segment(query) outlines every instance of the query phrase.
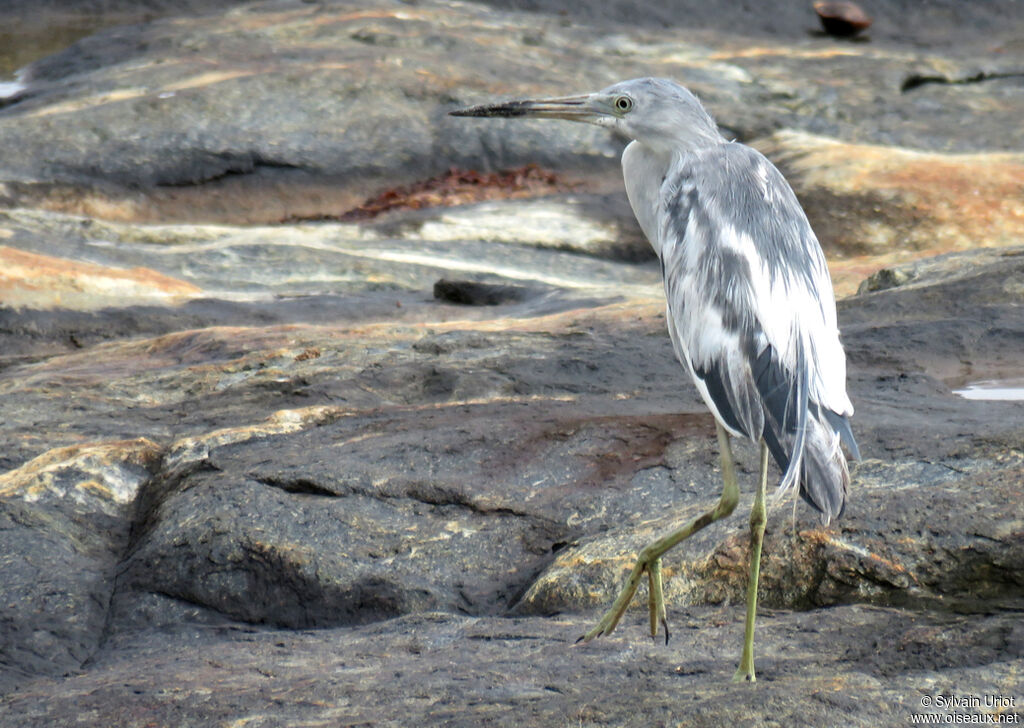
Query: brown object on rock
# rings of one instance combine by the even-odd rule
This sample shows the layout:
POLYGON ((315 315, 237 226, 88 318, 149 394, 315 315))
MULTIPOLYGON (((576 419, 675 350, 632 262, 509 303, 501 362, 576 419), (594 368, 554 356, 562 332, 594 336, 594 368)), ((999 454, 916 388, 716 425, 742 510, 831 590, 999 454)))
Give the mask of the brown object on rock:
POLYGON ((826 33, 835 36, 853 36, 870 27, 872 20, 858 5, 852 2, 843 2, 821 1, 813 3, 813 8, 819 17, 826 33))

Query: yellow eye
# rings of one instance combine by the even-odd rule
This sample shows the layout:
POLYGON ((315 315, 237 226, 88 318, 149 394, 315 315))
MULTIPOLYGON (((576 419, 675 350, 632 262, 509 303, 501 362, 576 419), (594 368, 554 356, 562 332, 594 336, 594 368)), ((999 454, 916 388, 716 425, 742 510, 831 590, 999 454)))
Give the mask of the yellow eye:
POLYGON ((615 98, 613 104, 615 109, 621 113, 625 113, 629 111, 633 108, 633 100, 627 96, 620 96, 615 98))

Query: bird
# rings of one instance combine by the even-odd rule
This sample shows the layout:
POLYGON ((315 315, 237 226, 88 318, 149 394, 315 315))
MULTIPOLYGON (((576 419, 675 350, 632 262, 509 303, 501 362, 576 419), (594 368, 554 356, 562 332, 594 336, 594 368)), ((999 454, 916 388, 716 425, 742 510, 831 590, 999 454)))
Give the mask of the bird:
POLYGON ((505 101, 449 111, 453 116, 545 118, 587 123, 611 129, 630 140, 620 157, 626 193, 636 219, 660 261, 666 301, 666 322, 674 352, 715 419, 724 490, 713 508, 644 548, 615 601, 596 625, 577 640, 585 642, 613 633, 646 573, 651 636, 657 637, 659 625, 669 639, 661 569, 661 556, 694 533, 731 514, 740 499, 730 438, 747 438, 760 448, 760 471, 750 519, 749 575, 743 648, 734 681, 755 682, 754 635, 761 553, 765 526, 769 453, 781 471, 776 498, 796 488, 825 525, 843 514, 851 482, 842 442, 857 460, 861 457, 850 423, 854 410, 846 389, 846 359, 838 328, 835 298, 823 251, 793 190, 779 170, 756 149, 725 137, 694 93, 669 78, 640 78, 620 82, 594 93, 564 97, 505 101))

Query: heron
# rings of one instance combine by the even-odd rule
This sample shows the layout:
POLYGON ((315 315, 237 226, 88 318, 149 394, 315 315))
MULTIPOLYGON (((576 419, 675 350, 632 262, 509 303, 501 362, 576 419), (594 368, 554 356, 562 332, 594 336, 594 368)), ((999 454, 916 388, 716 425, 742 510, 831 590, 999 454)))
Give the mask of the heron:
POLYGON ((651 636, 657 637, 659 625, 669 637, 660 563, 665 553, 696 532, 733 513, 739 494, 730 437, 747 438, 760 448, 759 476, 750 518, 749 575, 743 648, 734 681, 755 681, 754 636, 761 552, 767 515, 766 498, 769 453, 781 471, 776 498, 796 487, 825 525, 843 514, 851 481, 842 442, 856 460, 861 457, 849 423, 854 410, 846 390, 846 362, 838 328, 834 294, 824 255, 807 217, 784 175, 761 153, 739 142, 726 140, 695 94, 670 79, 642 78, 619 82, 595 93, 556 98, 516 100, 451 111, 454 116, 549 118, 588 123, 612 129, 630 140, 621 157, 626 193, 636 219, 659 259, 666 299, 666 321, 673 349, 715 419, 723 483, 721 496, 713 508, 644 548, 618 596, 596 625, 579 639, 585 642, 613 633, 646 573, 651 636))

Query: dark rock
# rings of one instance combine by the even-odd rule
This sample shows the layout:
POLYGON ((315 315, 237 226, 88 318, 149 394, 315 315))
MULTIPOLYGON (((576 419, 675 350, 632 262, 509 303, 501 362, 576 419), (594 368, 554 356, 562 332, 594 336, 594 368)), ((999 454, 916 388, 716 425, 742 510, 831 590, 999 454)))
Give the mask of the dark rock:
POLYGON ((105 637, 109 604, 119 561, 127 546, 138 489, 154 475, 159 466, 159 451, 155 444, 142 439, 53 449, 18 469, 0 474, 0 574, 5 611, 0 624, 0 692, 31 675, 60 675, 77 670, 93 655, 105 637))
POLYGON ((456 281, 441 279, 434 284, 433 293, 435 299, 457 304, 470 305, 496 305, 504 303, 519 302, 530 296, 532 292, 526 287, 482 283, 470 281, 456 281))
POLYGON ((826 33, 836 36, 845 37, 857 35, 871 26, 872 20, 861 7, 854 3, 847 2, 822 0, 813 4, 814 9, 818 16, 826 33))
MULTIPOLYGON (((583 5, 567 0, 487 0, 487 4, 503 9, 514 8, 557 17, 563 25, 591 24, 621 32, 623 27, 670 28, 692 34, 710 31, 720 34, 735 33, 738 29, 761 42, 764 38, 803 42, 816 25, 813 4, 810 0, 785 0, 776 3, 720 2, 712 5, 700 0, 668 0, 655 4, 619 0, 583 5)), ((955 0, 938 0, 925 4, 912 0, 888 0, 883 3, 867 3, 876 20, 872 33, 875 41, 919 47, 943 48, 984 47, 994 41, 1007 42, 1020 21, 1018 9, 1013 0, 966 4, 955 0)))
MULTIPOLYGON (((463 727, 515 723, 534 725, 675 725, 681 720, 701 728, 731 724, 755 726, 786 724, 871 726, 900 724, 916 713, 947 714, 938 708, 922 708, 922 698, 948 694, 1007 695, 1006 669, 1021 659, 1024 637, 1018 616, 1011 614, 964 616, 906 611, 857 605, 816 612, 776 612, 763 620, 762 677, 755 688, 727 682, 735 667, 727 646, 741 640, 742 622, 734 609, 690 608, 677 612, 681 626, 669 646, 655 645, 631 627, 601 642, 579 647, 570 638, 589 624, 575 615, 543 619, 478 618, 444 613, 423 613, 358 627, 305 631, 211 627, 122 636, 117 649, 97 659, 90 672, 64 680, 40 679, 0 704, 0 718, 27 726, 78 726, 84 713, 94 725, 142 726, 153 723, 178 725, 241 720, 257 725, 318 723, 385 726, 406 726, 412 713, 419 724, 463 727)), ((1019 715, 1019 708, 1011 708, 1002 715, 1019 715)))

